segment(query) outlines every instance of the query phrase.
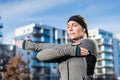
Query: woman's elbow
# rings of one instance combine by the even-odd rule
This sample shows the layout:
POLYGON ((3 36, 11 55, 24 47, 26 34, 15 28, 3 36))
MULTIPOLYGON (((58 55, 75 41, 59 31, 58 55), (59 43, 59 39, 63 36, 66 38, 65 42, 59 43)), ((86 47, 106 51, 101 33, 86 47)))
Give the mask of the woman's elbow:
POLYGON ((38 60, 42 61, 46 61, 46 57, 45 59, 44 54, 43 56, 41 52, 38 52, 37 57, 38 60))

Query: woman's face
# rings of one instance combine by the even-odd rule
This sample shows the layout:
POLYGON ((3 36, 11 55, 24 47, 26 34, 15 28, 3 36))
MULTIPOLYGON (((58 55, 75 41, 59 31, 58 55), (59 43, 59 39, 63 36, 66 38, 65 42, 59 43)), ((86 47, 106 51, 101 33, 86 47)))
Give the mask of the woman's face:
POLYGON ((68 25, 67 31, 70 38, 70 39, 74 40, 75 39, 82 39, 84 35, 84 30, 81 25, 74 21, 70 21, 69 20, 68 25))

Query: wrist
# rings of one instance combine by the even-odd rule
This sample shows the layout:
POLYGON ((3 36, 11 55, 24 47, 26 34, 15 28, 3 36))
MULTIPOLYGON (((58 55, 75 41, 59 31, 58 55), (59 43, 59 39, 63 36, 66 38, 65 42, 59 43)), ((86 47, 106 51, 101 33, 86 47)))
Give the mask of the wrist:
POLYGON ((25 44, 26 40, 25 39, 22 43, 22 49, 25 49, 25 44))

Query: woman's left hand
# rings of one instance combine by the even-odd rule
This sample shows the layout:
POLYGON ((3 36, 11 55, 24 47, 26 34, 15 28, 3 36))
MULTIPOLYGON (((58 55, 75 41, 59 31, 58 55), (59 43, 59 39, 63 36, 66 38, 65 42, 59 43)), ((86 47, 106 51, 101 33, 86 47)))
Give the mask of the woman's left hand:
POLYGON ((89 51, 87 49, 80 47, 80 52, 81 56, 85 56, 89 55, 89 51))

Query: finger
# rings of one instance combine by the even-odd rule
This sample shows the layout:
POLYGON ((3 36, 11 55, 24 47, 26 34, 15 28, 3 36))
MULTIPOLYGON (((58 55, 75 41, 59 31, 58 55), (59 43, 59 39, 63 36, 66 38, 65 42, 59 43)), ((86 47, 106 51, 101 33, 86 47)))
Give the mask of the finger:
POLYGON ((86 50, 88 49, 81 47, 81 49, 86 50))
POLYGON ((81 50, 81 55, 88 55, 89 53, 90 52, 81 50))
POLYGON ((89 51, 87 49, 83 48, 81 48, 81 51, 89 51))
POLYGON ((87 50, 81 50, 81 52, 85 53, 89 53, 89 51, 87 50))
POLYGON ((88 55, 90 53, 86 52, 81 52, 82 55, 88 55))

